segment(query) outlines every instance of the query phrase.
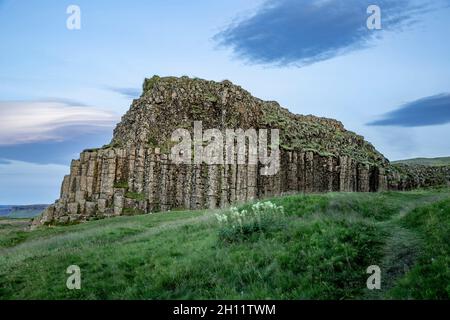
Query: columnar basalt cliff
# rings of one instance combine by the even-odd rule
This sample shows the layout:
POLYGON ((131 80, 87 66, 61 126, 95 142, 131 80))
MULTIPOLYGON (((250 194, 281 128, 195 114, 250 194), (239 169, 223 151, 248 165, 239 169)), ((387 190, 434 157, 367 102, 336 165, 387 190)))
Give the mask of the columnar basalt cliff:
MULTIPOLYGON (((155 76, 144 81, 142 97, 135 100, 114 131, 111 143, 99 149, 82 151, 79 159, 72 161, 70 174, 63 179, 60 198, 39 217, 33 221, 33 225, 68 223, 121 215, 128 215, 178 209, 192 209, 225 207, 231 204, 288 193, 299 192, 353 191, 366 192, 394 189, 405 189, 437 183, 426 178, 415 178, 404 169, 400 170, 393 166, 362 137, 346 130, 340 122, 330 119, 292 114, 275 102, 259 100, 246 91, 228 81, 216 82, 198 79, 155 76), (171 160, 170 151, 174 143, 171 139, 172 132, 178 128, 184 128, 192 133, 194 121, 201 121, 205 129, 280 129, 280 169, 276 175, 261 175, 261 164, 176 164, 171 160)), ((449 171, 443 181, 449 181, 449 171)))

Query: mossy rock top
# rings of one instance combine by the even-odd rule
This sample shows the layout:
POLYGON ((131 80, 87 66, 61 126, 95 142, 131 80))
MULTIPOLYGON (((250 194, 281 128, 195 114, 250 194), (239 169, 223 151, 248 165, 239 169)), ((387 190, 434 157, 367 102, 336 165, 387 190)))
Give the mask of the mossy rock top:
POLYGON ((112 145, 145 145, 151 147, 167 145, 174 130, 178 128, 188 129, 192 134, 194 121, 202 121, 203 130, 214 128, 221 129, 267 129, 276 128, 280 130, 280 144, 283 149, 295 151, 314 151, 321 154, 331 156, 348 156, 362 163, 384 165, 389 162, 368 142, 363 137, 345 129, 342 123, 333 119, 322 118, 311 115, 298 115, 290 112, 273 101, 264 101, 252 96, 249 92, 227 80, 218 82, 186 77, 164 77, 155 76, 144 80, 142 96, 132 102, 131 107, 114 130, 112 145))

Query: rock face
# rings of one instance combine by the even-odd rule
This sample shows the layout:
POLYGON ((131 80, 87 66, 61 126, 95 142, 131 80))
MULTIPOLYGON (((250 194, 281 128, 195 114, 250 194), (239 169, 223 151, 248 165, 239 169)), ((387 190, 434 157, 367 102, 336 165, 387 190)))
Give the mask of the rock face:
MULTIPOLYGON (((45 224, 63 224, 121 215, 129 215, 177 209, 192 209, 226 207, 231 204, 287 193, 300 192, 353 191, 367 192, 391 189, 404 189, 437 183, 432 179, 419 177, 405 169, 401 170, 393 166, 362 137, 344 129, 343 124, 335 120, 310 116, 294 115, 274 102, 257 99, 246 91, 228 81, 216 82, 198 79, 166 77, 162 78, 156 76, 144 81, 142 97, 136 99, 115 129, 111 143, 103 148, 83 151, 79 159, 72 161, 70 174, 65 177, 62 184, 60 198, 39 217, 32 222, 34 226, 45 224), (242 164, 235 162, 224 164, 193 163, 189 164, 175 164, 169 152, 174 143, 170 138, 174 130, 180 128, 185 129, 192 134, 194 121, 201 121, 204 129, 216 128, 222 131, 229 129, 280 129, 280 170, 274 175, 261 175, 261 164, 242 164)), ((249 154, 247 149, 242 152, 247 159, 249 154)), ((235 149, 233 154, 239 154, 243 150, 235 149)))

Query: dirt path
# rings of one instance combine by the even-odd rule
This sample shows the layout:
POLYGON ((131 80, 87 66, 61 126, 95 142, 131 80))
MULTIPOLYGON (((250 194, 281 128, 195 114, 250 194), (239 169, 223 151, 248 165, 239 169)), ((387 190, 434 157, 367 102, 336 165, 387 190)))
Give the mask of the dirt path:
POLYGON ((449 198, 447 194, 431 196, 416 202, 412 202, 389 220, 378 223, 382 231, 388 234, 385 245, 383 249, 383 257, 379 266, 381 269, 381 280, 382 284, 380 290, 365 290, 364 299, 389 299, 388 293, 390 289, 394 287, 396 281, 402 277, 413 267, 419 256, 422 245, 422 240, 418 234, 411 230, 404 227, 400 224, 400 220, 410 212, 419 207, 427 206, 435 202, 449 198))

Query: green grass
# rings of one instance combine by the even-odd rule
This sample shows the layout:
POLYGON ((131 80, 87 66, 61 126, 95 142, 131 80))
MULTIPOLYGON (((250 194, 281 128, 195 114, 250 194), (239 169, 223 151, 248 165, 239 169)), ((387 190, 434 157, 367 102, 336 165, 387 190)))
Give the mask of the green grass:
POLYGON ((122 188, 127 189, 129 188, 128 183, 127 181, 119 181, 114 184, 114 188, 122 188))
POLYGON ((137 200, 145 200, 145 195, 143 193, 131 192, 126 192, 125 195, 126 198, 137 200))
POLYGON ((136 208, 124 208, 123 211, 123 215, 141 215, 145 213, 143 210, 136 208))
POLYGON ((448 199, 428 206, 415 209, 408 215, 402 218, 401 222, 405 227, 415 231, 422 236, 423 243, 417 263, 413 267, 411 271, 405 277, 399 281, 398 286, 392 290, 391 294, 394 298, 403 297, 414 299, 432 299, 436 297, 450 297, 450 199, 448 199))
POLYGON ((408 192, 358 193, 335 193, 316 195, 295 195, 271 199, 272 203, 285 207, 284 226, 268 232, 258 232, 237 242, 222 241, 219 236, 220 227, 215 218, 216 211, 179 211, 136 216, 124 216, 71 226, 42 228, 34 231, 25 231, 26 221, 0 219, 0 299, 237 299, 408 299, 412 298, 449 299, 450 194, 448 188, 408 192), (374 263, 382 268, 382 290, 372 291, 366 289, 366 268, 374 263), (73 291, 66 288, 67 267, 74 264, 81 268, 82 289, 73 291))

